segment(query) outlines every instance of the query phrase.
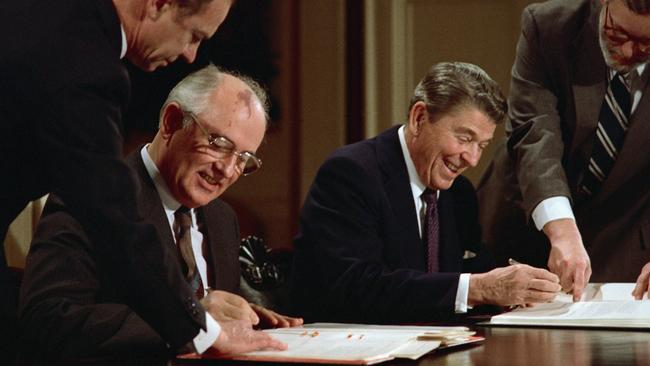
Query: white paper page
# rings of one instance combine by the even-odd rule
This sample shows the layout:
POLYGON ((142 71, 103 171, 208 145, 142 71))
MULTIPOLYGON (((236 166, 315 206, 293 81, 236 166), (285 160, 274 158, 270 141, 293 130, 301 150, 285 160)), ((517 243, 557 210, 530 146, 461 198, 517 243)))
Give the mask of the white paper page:
POLYGON ((635 283, 605 283, 600 286, 600 300, 605 301, 635 300, 631 293, 635 287, 635 283))
MULTIPOLYGON (((581 298, 580 302, 589 301, 611 301, 634 300, 634 299, 631 293, 635 286, 635 283, 589 283, 586 287, 581 298)), ((555 297, 554 302, 573 303, 573 295, 571 294, 560 293, 555 297)))
POLYGON ((545 304, 539 304, 529 308, 518 309, 511 312, 492 317, 492 323, 513 324, 564 324, 568 321, 577 321, 586 323, 593 322, 608 325, 630 325, 647 326, 650 322, 650 301, 592 301, 573 303, 556 302, 545 304))
MULTIPOLYGON (((369 360, 393 358, 392 353, 417 336, 417 332, 385 332, 352 330, 348 331, 328 329, 315 329, 286 328, 280 329, 267 330, 273 337, 288 344, 287 351, 262 351, 246 353, 250 356, 267 356, 309 359, 342 360, 369 360)), ((429 345, 428 352, 436 348, 439 343, 433 342, 421 342, 429 345)))
POLYGON ((429 340, 425 341, 417 340, 412 340, 407 343, 401 347, 391 353, 391 356, 397 358, 406 358, 410 359, 415 360, 430 352, 434 349, 438 348, 441 344, 441 342, 437 340, 429 340))
POLYGON ((417 334, 424 333, 434 333, 452 331, 469 331, 469 327, 459 326, 414 326, 392 325, 380 325, 360 324, 338 323, 310 323, 302 326, 303 328, 310 329, 343 329, 348 330, 352 329, 368 331, 392 331, 413 333, 417 334))

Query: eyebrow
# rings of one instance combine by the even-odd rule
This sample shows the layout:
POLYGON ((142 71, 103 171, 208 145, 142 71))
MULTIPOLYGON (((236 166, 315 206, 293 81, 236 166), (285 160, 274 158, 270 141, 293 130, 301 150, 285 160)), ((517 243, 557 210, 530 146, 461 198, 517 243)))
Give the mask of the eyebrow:
POLYGON ((213 138, 218 137, 224 138, 230 142, 233 146, 234 150, 235 150, 241 153, 247 152, 247 153, 255 155, 255 152, 247 150, 240 150, 237 145, 232 139, 227 136, 220 133, 210 132, 208 130, 208 134, 213 138))
MULTIPOLYGON (((478 137, 477 133, 473 130, 469 128, 465 127, 458 127, 455 132, 458 133, 464 133, 468 134, 472 136, 472 138, 477 139, 478 137)), ((491 142, 493 139, 493 137, 483 141, 478 141, 481 142, 491 142)))

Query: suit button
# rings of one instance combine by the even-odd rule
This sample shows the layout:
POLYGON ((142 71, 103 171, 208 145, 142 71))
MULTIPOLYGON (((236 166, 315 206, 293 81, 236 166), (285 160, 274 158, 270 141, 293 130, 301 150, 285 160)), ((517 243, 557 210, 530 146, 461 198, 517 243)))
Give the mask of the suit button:
POLYGON ((197 315, 198 317, 198 310, 194 308, 193 310, 192 308, 191 314, 196 317, 197 315))

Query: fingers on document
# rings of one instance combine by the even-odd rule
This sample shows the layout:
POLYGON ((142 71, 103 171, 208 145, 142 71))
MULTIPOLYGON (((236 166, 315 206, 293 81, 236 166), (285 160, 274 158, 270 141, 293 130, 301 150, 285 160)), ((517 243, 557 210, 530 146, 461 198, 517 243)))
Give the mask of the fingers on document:
POLYGON ((647 263, 642 269, 640 274, 637 279, 635 287, 632 293, 635 299, 639 300, 642 299, 644 294, 646 293, 649 295, 646 297, 650 298, 650 263, 647 263))
POLYGON ((284 350, 287 349, 287 345, 273 338, 269 335, 261 331, 253 331, 253 335, 251 341, 251 343, 255 345, 255 348, 259 350, 270 349, 284 350))

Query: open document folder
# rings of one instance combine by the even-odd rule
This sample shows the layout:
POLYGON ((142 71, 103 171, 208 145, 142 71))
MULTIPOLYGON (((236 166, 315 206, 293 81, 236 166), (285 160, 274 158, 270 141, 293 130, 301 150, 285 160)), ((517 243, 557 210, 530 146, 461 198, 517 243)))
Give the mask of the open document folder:
MULTIPOLYGON (((203 358, 214 358, 252 361, 345 364, 369 365, 397 358, 416 359, 438 348, 482 341, 484 338, 474 336, 474 332, 465 327, 389 326, 348 324, 326 323, 314 323, 298 327, 264 330, 275 338, 287 344, 289 349, 282 351, 259 351, 224 357, 204 354, 203 358)), ((198 355, 185 355, 181 358, 198 358, 198 355)))
POLYGON ((650 300, 635 300, 631 294, 635 283, 600 283, 588 284, 580 302, 573 303, 571 294, 559 294, 554 301, 550 303, 539 304, 526 308, 520 308, 491 318, 489 325, 511 325, 557 327, 639 328, 650 329, 650 300))

